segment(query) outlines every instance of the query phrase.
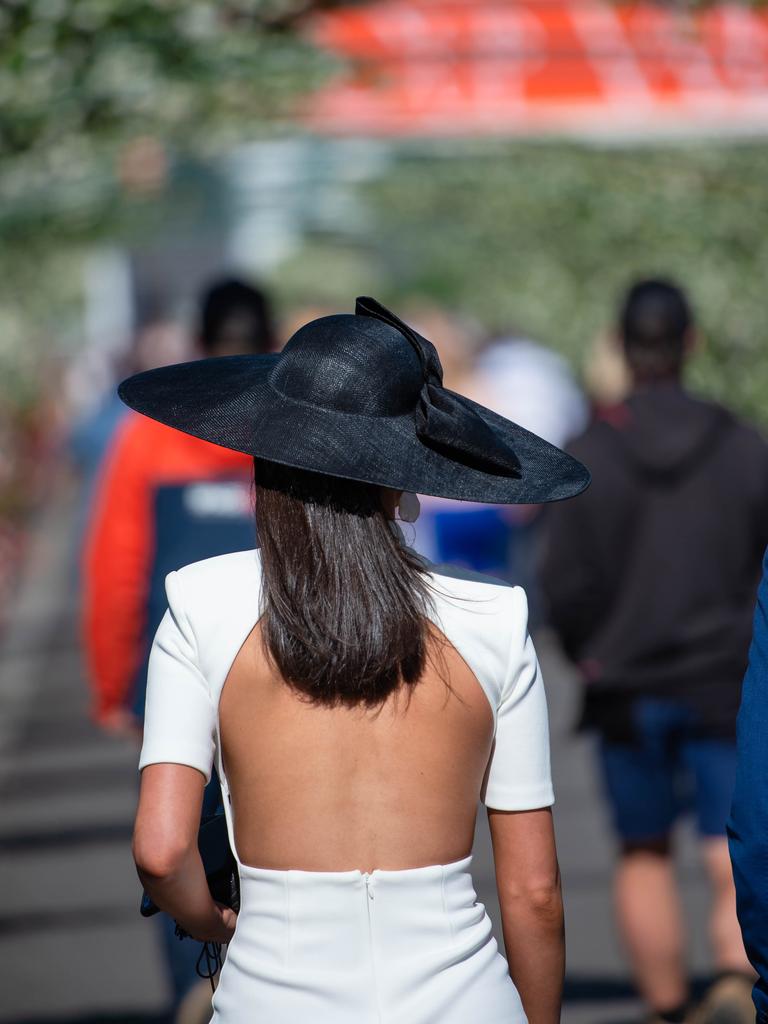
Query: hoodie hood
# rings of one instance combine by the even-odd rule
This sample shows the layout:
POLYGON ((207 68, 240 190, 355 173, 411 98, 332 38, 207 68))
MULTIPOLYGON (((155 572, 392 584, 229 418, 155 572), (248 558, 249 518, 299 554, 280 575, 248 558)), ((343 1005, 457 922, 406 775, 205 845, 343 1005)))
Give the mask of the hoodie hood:
POLYGON ((611 416, 614 436, 643 475, 659 478, 676 479, 684 476, 698 464, 700 458, 707 456, 733 423, 732 415, 718 405, 694 398, 677 385, 663 385, 636 391, 616 411, 618 415, 611 416))

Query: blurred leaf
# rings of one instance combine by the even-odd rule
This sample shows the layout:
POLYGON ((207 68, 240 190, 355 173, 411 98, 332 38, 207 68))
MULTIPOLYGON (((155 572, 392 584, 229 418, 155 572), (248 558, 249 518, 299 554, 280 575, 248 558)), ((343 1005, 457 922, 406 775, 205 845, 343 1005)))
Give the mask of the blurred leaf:
MULTIPOLYGON (((359 266, 356 286, 395 303, 423 296, 474 315, 493 335, 521 331, 556 347, 579 368, 597 334, 611 328, 621 291, 637 276, 662 274, 676 278, 689 290, 699 318, 703 343, 690 368, 693 385, 768 424, 768 276, 768 204, 764 196, 768 149, 765 144, 691 145, 600 149, 562 143, 513 143, 488 141, 410 144, 387 177, 363 188, 372 215, 365 242, 374 252, 359 266)), ((298 255, 275 275, 286 298, 301 302, 307 287, 307 258, 298 255)), ((316 264, 324 284, 323 297, 348 309, 352 296, 345 274, 326 275, 323 268, 344 265, 325 254, 316 264)))
POLYGON ((294 31, 301 17, 313 9, 334 4, 296 0, 15 0, 0 5, 0 228, 9 217, 21 224, 30 209, 54 225, 57 215, 67 219, 73 204, 95 221, 103 212, 105 194, 128 184, 118 176, 122 152, 138 138, 153 139, 166 150, 210 154, 243 137, 256 135, 267 122, 272 132, 293 112, 295 100, 322 78, 332 63, 294 31))

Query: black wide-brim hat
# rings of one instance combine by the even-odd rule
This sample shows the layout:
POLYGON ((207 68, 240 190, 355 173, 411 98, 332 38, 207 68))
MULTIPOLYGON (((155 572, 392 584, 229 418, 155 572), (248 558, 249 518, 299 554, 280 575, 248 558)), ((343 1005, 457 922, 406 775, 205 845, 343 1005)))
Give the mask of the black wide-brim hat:
POLYGON ((355 313, 326 316, 300 327, 279 354, 219 357, 168 366, 136 374, 119 385, 119 396, 131 408, 166 425, 221 446, 292 467, 423 494, 487 503, 541 503, 573 497, 588 486, 590 475, 581 463, 548 442, 477 403, 442 387, 442 369, 435 347, 372 298, 358 298, 355 313))

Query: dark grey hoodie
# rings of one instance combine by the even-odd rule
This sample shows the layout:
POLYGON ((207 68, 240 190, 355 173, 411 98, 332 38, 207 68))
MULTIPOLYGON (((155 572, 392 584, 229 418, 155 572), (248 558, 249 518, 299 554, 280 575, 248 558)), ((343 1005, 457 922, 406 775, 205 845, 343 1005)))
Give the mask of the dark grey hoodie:
POLYGON ((593 422, 569 448, 592 472, 592 486, 584 495, 550 510, 542 581, 552 623, 570 656, 579 663, 587 684, 586 721, 618 736, 621 732, 627 696, 650 693, 683 699, 694 705, 703 734, 733 735, 751 628, 751 618, 763 551, 768 543, 768 448, 758 433, 718 405, 696 399, 677 386, 665 385, 640 391, 593 422))

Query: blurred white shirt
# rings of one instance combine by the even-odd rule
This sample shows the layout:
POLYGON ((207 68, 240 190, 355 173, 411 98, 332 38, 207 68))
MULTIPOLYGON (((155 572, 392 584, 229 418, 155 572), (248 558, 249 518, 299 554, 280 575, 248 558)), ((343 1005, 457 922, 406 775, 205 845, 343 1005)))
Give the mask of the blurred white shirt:
POLYGON ((585 427, 588 419, 588 404, 564 357, 538 343, 525 338, 506 338, 495 342, 480 355, 476 369, 476 392, 472 397, 555 445, 562 447, 585 427))

